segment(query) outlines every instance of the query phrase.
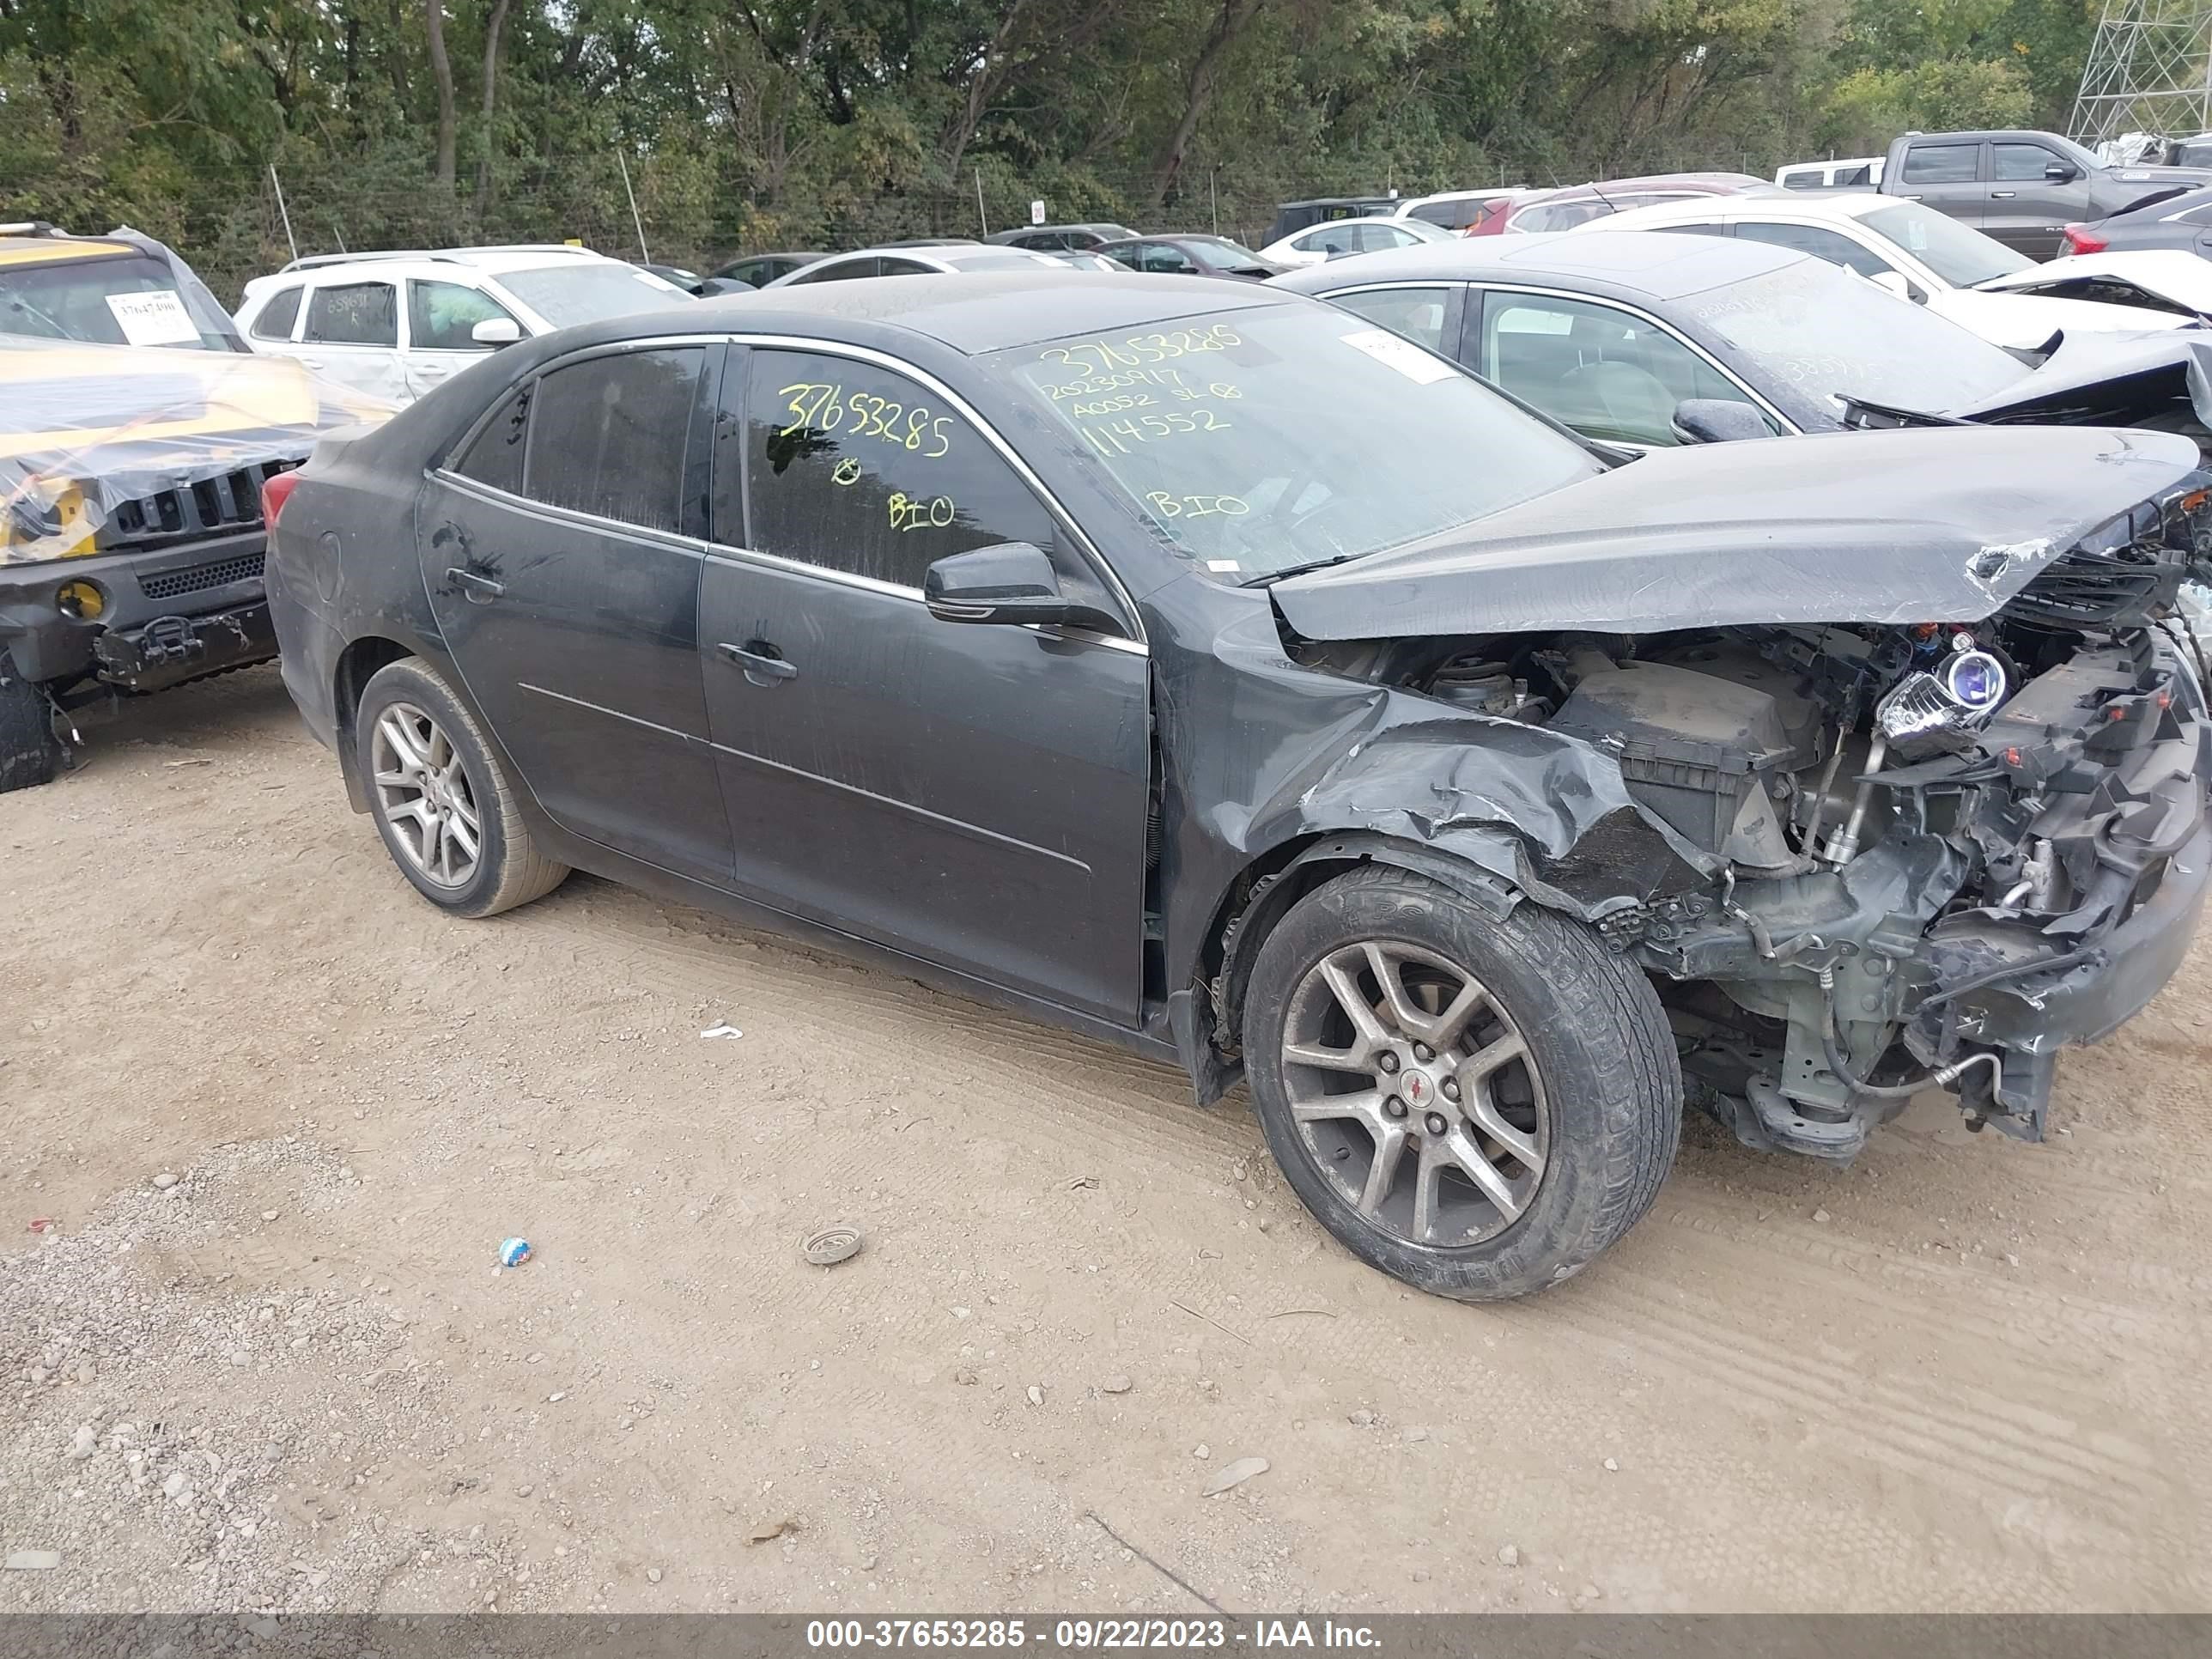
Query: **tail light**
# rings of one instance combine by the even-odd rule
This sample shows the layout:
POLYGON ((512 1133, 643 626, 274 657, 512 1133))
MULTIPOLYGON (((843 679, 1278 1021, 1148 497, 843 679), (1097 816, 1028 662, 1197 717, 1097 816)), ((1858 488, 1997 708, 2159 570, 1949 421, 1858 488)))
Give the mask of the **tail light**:
POLYGON ((2096 234, 2093 228, 2086 225, 2074 223, 2064 226, 2063 234, 2069 254, 2088 254, 2106 251, 2109 245, 2106 240, 2096 234))
POLYGON ((288 471, 267 479, 262 486, 261 497, 264 530, 274 531, 282 509, 299 482, 298 473, 288 471))

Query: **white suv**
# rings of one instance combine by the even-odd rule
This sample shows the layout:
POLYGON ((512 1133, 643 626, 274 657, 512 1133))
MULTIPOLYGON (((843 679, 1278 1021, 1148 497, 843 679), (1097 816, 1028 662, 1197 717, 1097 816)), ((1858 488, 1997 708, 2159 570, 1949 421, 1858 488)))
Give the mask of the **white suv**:
POLYGON ((402 404, 412 401, 500 345, 575 325, 692 301, 682 289, 636 266, 577 247, 556 244, 306 258, 247 283, 235 319, 255 351, 293 356, 334 381, 402 404))

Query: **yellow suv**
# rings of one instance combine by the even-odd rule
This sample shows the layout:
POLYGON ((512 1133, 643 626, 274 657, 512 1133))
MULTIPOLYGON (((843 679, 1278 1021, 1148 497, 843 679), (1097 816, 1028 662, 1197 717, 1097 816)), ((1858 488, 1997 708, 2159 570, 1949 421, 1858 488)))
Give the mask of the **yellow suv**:
POLYGON ((134 235, 72 238, 43 225, 0 226, 0 793, 49 781, 61 760, 67 710, 111 696, 146 692, 276 656, 263 583, 263 484, 305 459, 321 432, 389 412, 389 406, 316 380, 295 362, 252 355, 215 299, 167 248, 134 235))

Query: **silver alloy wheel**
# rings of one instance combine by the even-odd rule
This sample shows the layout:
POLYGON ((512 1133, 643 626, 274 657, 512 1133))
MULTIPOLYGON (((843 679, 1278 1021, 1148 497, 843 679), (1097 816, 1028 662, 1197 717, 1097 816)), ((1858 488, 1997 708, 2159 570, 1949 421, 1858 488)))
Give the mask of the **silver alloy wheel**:
POLYGON ((393 702, 378 716, 372 737, 371 768, 379 811, 410 863, 426 878, 440 885, 457 889, 466 885, 477 871, 483 836, 477 802, 460 757, 436 720, 412 703, 393 702))
POLYGON ((1281 1051, 1285 1092, 1301 1136, 1316 1164, 1362 1216, 1401 1240, 1427 1247, 1462 1247, 1491 1237, 1524 1213, 1544 1176, 1550 1124, 1541 1076, 1519 1028, 1492 994, 1466 969, 1429 950, 1402 942, 1367 940, 1330 951, 1304 976, 1290 1000, 1281 1051))

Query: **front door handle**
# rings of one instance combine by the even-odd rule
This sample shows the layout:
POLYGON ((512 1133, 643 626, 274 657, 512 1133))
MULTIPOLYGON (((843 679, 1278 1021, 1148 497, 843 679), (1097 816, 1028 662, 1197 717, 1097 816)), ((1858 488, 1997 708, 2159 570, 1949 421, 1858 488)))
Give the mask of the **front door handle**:
POLYGON ((727 642, 718 642, 717 649, 744 670, 746 678, 754 684, 763 686, 795 678, 799 672, 796 666, 778 654, 773 654, 775 648, 765 641, 751 641, 744 647, 727 642))
POLYGON ((502 596, 505 591, 503 585, 496 580, 459 568, 448 568, 446 573, 447 579, 461 587, 466 598, 472 603, 485 604, 502 596))
POLYGON ((1990 194, 1993 199, 2011 199, 2016 196, 2016 191, 2001 191, 1992 190, 1990 194))

